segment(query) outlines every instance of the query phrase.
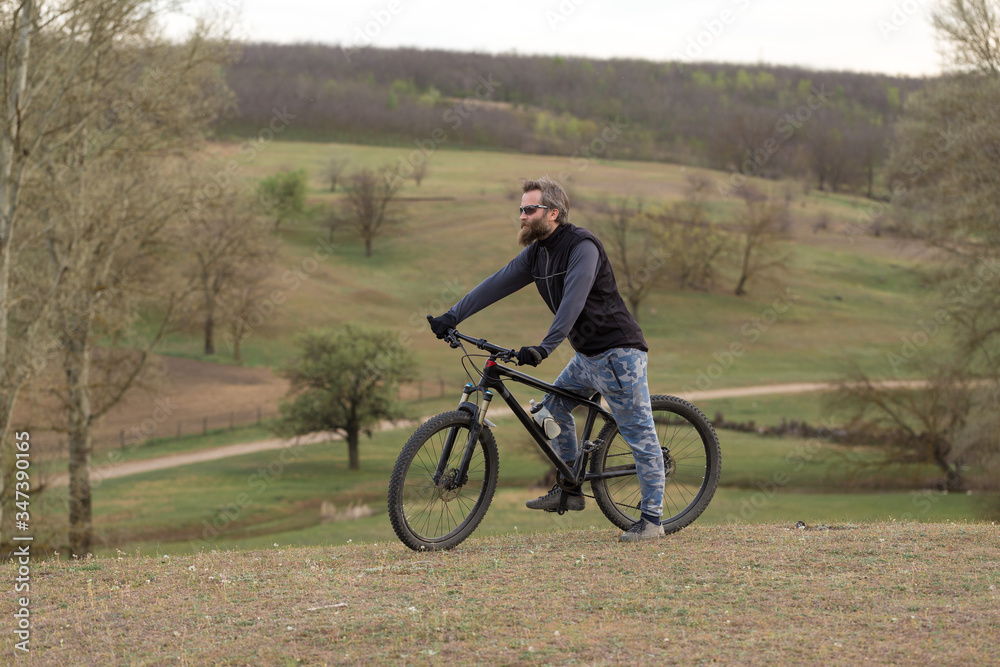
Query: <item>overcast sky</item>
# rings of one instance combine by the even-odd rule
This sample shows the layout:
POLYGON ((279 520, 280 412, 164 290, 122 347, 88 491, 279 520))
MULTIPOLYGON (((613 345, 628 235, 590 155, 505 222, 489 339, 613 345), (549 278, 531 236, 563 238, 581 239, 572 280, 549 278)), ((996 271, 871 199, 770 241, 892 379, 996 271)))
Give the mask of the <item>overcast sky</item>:
MULTIPOLYGON (((553 54, 599 57, 633 57, 659 61, 705 61, 806 66, 812 68, 922 76, 940 73, 941 61, 926 13, 935 4, 929 0, 737 0, 510 0, 506 2, 447 2, 443 0, 205 0, 190 7, 206 6, 238 16, 238 36, 247 40, 289 43, 306 41, 346 46, 413 47, 494 53, 553 54)), ((172 35, 183 29, 183 19, 170 21, 172 35)))

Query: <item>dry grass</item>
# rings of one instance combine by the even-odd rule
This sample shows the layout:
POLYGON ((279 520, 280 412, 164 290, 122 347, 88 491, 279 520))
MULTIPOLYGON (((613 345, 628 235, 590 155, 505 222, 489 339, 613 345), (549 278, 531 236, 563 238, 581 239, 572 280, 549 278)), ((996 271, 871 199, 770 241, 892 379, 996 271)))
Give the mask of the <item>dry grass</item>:
MULTIPOLYGON (((98 664, 363 664, 456 662, 460 664, 639 664, 715 662, 749 664, 996 664, 1000 656, 995 640, 1000 630, 1000 537, 994 524, 890 524, 797 529, 786 526, 696 526, 652 544, 619 545, 611 529, 470 539, 453 552, 416 554, 395 543, 154 557, 132 554, 74 562, 41 561, 32 565, 32 651, 25 664, 67 665, 98 664)), ((13 654, 12 633, 4 632, 4 655, 13 654)), ((14 579, 14 567, 4 564, 6 579, 14 579)))

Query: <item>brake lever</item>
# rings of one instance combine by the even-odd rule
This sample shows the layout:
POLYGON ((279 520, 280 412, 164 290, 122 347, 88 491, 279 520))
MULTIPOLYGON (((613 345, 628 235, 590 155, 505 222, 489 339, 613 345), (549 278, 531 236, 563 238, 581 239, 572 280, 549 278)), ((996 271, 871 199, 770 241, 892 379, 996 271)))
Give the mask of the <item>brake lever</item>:
POLYGON ((459 341, 455 335, 455 329, 451 329, 446 335, 444 339, 447 343, 448 342, 451 348, 457 348, 461 345, 459 341))

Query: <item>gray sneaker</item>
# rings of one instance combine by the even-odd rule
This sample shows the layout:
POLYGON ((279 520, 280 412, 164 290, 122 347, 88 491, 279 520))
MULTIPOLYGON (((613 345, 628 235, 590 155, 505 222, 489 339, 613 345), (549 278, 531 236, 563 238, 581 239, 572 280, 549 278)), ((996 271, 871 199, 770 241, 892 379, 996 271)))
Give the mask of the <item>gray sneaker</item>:
MULTIPOLYGON (((543 510, 553 512, 558 510, 560 500, 562 493, 561 488, 556 484, 548 493, 535 499, 526 502, 526 506, 530 509, 543 510)), ((566 509, 572 511, 582 511, 585 507, 585 498, 581 495, 567 495, 566 509)))
POLYGON ((626 542, 635 542, 654 539, 664 536, 664 530, 662 525, 654 525, 641 518, 619 537, 619 541, 626 542))

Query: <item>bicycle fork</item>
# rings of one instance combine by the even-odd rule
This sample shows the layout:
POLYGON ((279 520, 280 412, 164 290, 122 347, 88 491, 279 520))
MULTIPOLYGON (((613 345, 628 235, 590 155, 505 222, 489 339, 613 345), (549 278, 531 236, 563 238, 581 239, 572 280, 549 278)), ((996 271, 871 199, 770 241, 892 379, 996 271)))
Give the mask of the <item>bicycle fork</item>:
MULTIPOLYGON (((459 410, 469 412, 474 418, 469 430, 469 435, 461 461, 454 475, 448 480, 449 490, 462 486, 467 480, 469 466, 484 425, 487 411, 493 396, 492 390, 484 389, 481 405, 477 405, 469 401, 472 392, 475 388, 471 383, 467 383, 464 388, 460 403, 459 410)), ((458 427, 452 427, 448 432, 433 479, 435 484, 440 485, 453 451, 459 431, 458 427)))

